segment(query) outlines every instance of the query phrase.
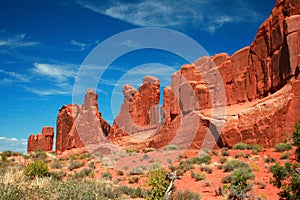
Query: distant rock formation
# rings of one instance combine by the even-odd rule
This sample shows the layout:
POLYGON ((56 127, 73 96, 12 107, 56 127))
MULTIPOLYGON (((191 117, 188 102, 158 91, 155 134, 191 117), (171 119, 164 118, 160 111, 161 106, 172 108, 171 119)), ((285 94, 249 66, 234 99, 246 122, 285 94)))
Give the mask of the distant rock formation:
POLYGON ((35 136, 34 134, 31 134, 28 139, 28 143, 27 150, 29 153, 35 151, 35 150, 52 151, 53 145, 54 132, 54 128, 49 126, 43 127, 41 135, 40 133, 35 136))
POLYGON ((89 89, 86 93, 83 105, 81 106, 74 104, 67 105, 62 107, 59 112, 57 119, 56 142, 56 150, 57 154, 60 154, 67 150, 75 148, 89 148, 89 150, 96 148, 98 144, 105 141, 108 134, 110 130, 110 125, 102 118, 101 114, 98 110, 98 101, 97 103, 98 96, 93 90, 89 89))

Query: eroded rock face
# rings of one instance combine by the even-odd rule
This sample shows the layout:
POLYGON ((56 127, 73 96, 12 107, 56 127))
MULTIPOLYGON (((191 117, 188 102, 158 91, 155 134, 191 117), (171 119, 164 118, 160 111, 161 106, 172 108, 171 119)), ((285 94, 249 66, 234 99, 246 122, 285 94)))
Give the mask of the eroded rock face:
POLYGON ((28 144, 27 149, 28 153, 32 152, 36 150, 51 151, 52 151, 53 145, 54 132, 54 128, 49 126, 45 126, 47 127, 43 127, 41 135, 40 133, 35 136, 34 134, 31 134, 28 139, 28 144))
POLYGON ((160 87, 160 81, 156 77, 150 76, 144 77, 142 85, 140 86, 138 90, 128 84, 123 86, 124 101, 121 108, 120 112, 116 118, 112 127, 109 135, 109 139, 116 142, 117 138, 124 136, 132 135, 132 134, 143 131, 146 129, 156 128, 159 122, 159 111, 160 87))
POLYGON ((98 101, 97 103, 98 95, 91 89, 86 92, 84 103, 80 106, 72 104, 61 108, 57 118, 56 150, 57 154, 60 154, 65 151, 75 148, 81 148, 85 147, 90 151, 97 148, 100 143, 105 141, 108 134, 110 130, 110 125, 102 118, 101 114, 98 110, 98 101))
POLYGON ((278 0, 270 16, 261 26, 252 44, 238 51, 231 56, 223 53, 215 55, 210 58, 204 57, 191 64, 182 66, 180 70, 172 75, 172 82, 170 87, 165 88, 164 103, 164 128, 150 140, 150 146, 159 147, 167 144, 176 138, 186 138, 189 134, 185 124, 186 118, 194 114, 199 115, 198 130, 191 147, 199 148, 211 143, 218 146, 233 146, 236 142, 259 143, 267 147, 273 146, 293 133, 294 124, 300 119, 300 111, 296 107, 300 105, 298 94, 299 84, 299 73, 300 33, 300 2, 291 0, 278 0), (218 95, 220 88, 224 88, 226 102, 222 101, 222 95, 218 95), (226 106, 219 115, 212 116, 212 110, 222 110, 222 106, 226 106), (223 81, 217 81, 218 77, 217 72, 213 70, 215 66, 223 81), (217 123, 225 125, 218 127, 217 123))

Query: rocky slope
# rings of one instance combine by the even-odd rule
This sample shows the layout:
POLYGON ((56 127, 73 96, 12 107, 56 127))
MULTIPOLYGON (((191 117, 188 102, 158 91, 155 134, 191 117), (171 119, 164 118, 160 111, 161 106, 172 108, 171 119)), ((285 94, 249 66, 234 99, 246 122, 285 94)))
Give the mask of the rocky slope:
POLYGON ((45 127, 43 127, 41 135, 40 133, 35 136, 34 134, 31 134, 28 139, 27 151, 30 152, 32 152, 36 150, 51 151, 52 151, 53 147, 54 132, 54 128, 49 126, 45 127))

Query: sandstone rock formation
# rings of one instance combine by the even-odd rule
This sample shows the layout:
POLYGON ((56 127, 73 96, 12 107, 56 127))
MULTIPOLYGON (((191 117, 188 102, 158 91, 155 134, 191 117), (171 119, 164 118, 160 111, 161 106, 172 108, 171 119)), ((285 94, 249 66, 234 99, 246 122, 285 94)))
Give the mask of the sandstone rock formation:
POLYGON ((278 0, 270 16, 260 27, 256 37, 250 47, 246 47, 238 51, 231 56, 223 53, 207 58, 201 58, 190 65, 186 65, 173 75, 171 87, 165 88, 164 103, 166 122, 164 129, 151 140, 150 146, 157 147, 167 144, 177 135, 186 135, 179 137, 184 138, 190 134, 185 131, 179 131, 179 128, 184 129, 185 113, 193 113, 199 116, 198 130, 192 145, 198 148, 209 143, 216 143, 207 146, 233 146, 236 142, 259 143, 267 147, 272 146, 285 139, 287 135, 292 135, 294 125, 300 118, 300 111, 296 108, 299 103, 299 80, 300 28, 299 24, 300 16, 300 2, 289 0, 278 0), (215 64, 223 80, 223 85, 226 95, 226 103, 222 103, 221 99, 212 97, 222 85, 215 82, 216 74, 211 68, 215 64), (225 111, 215 116, 211 116, 212 107, 221 109, 226 104, 225 111), (184 88, 188 83, 195 93, 188 99, 189 89, 184 88), (192 96, 197 97, 193 104, 192 96), (184 106, 180 105, 179 101, 184 102, 184 106), (217 126, 221 122, 224 126, 217 126))
POLYGON ((41 135, 40 133, 35 136, 34 134, 31 134, 28 139, 28 143, 27 150, 29 153, 35 151, 35 150, 52 151, 53 145, 54 132, 54 128, 49 126, 43 127, 41 135))
POLYGON ((98 101, 97 103, 98 96, 93 90, 89 89, 86 93, 85 97, 84 102, 81 106, 73 104, 68 105, 61 108, 58 115, 57 119, 56 142, 56 151, 58 155, 65 151, 75 148, 88 148, 89 150, 96 149, 100 143, 105 141, 108 134, 110 130, 110 125, 102 118, 101 114, 98 110, 98 101))
MULTIPOLYGON (((182 148, 209 148, 226 146, 231 147, 237 142, 258 143, 266 147, 270 147, 282 141, 293 133, 294 125, 300 118, 300 27, 300 1, 292 0, 278 0, 270 16, 260 27, 252 44, 236 52, 231 56, 225 53, 218 54, 211 57, 201 57, 193 63, 182 66, 180 70, 173 74, 171 85, 165 88, 163 103, 159 114, 160 81, 154 77, 148 76, 143 79, 143 83, 138 90, 128 84, 123 86, 124 101, 120 111, 111 128, 103 118, 98 110, 97 95, 91 90, 87 91, 83 105, 69 105, 61 107, 57 120, 56 149, 58 154, 74 148, 86 148, 90 151, 95 151, 103 143, 111 143, 132 148, 140 148, 150 147, 161 148, 168 144, 175 144, 182 148)), ((40 137, 30 136, 28 144, 28 151, 39 145, 40 137)))
POLYGON ((143 84, 139 87, 139 91, 130 85, 124 85, 123 87, 124 101, 122 105, 121 110, 115 120, 108 137, 111 141, 122 136, 130 135, 147 130, 152 129, 156 129, 159 122, 159 110, 160 88, 160 81, 156 77, 150 76, 146 76, 143 80, 143 84))

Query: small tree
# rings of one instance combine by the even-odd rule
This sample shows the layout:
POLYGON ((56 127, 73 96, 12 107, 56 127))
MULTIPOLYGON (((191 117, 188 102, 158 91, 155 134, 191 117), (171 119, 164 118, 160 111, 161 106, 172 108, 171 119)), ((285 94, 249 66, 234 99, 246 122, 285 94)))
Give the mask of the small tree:
POLYGON ((32 179, 36 177, 41 177, 50 175, 49 174, 48 165, 42 160, 37 160, 33 162, 28 164, 24 171, 25 175, 32 179))
POLYGON ((292 138, 293 138, 294 145, 297 147, 296 152, 296 156, 298 161, 300 161, 300 123, 298 123, 295 127, 295 131, 292 138))
POLYGON ((300 173, 298 169, 297 170, 298 166, 297 164, 293 164, 288 162, 283 165, 285 166, 282 166, 277 163, 273 166, 272 165, 271 170, 273 174, 273 178, 270 182, 275 186, 283 189, 279 192, 278 196, 279 195, 281 199, 291 200, 295 200, 299 199, 300 195, 300 173))
POLYGON ((156 169, 149 172, 148 183, 149 188, 150 186, 150 192, 148 198, 150 200, 154 199, 157 200, 162 200, 164 197, 165 192, 167 189, 169 184, 168 173, 168 172, 162 169, 156 169))

